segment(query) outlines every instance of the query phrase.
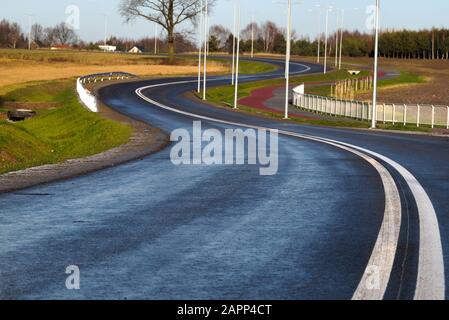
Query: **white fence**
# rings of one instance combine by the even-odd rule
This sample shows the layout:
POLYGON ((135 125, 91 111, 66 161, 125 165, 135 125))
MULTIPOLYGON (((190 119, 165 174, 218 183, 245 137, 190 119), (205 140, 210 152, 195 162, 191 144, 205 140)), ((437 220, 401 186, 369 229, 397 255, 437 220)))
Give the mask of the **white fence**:
MULTIPOLYGON (((377 107, 377 121, 385 123, 400 124, 413 124, 418 127, 421 125, 427 125, 433 128, 437 126, 449 129, 449 106, 424 105, 412 104, 413 105, 399 104, 379 104, 377 107)), ((357 101, 342 100, 334 98, 299 93, 293 89, 293 105, 299 108, 314 112, 337 116, 345 117, 367 121, 372 119, 372 104, 367 102, 357 101)))
POLYGON ((120 72, 112 72, 108 73, 93 74, 81 77, 77 79, 76 89, 79 97, 82 103, 91 111, 96 113, 99 112, 97 101, 96 97, 87 89, 84 86, 85 84, 92 83, 115 80, 122 80, 132 78, 136 76, 128 73, 120 72))

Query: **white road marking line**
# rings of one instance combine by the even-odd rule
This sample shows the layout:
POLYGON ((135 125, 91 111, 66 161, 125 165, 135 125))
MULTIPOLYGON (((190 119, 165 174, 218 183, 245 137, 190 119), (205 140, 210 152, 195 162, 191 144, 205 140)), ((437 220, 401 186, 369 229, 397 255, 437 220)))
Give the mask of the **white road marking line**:
MULTIPOLYGON (((440 232, 438 220, 434 207, 428 195, 422 186, 414 176, 405 168, 396 162, 378 153, 359 147, 354 148, 378 158, 392 166, 406 181, 416 201, 419 215, 420 229, 420 241, 418 277, 414 300, 445 300, 445 276, 443 252, 440 232)), ((348 144, 340 142, 343 146, 348 144)))
MULTIPOLYGON (((351 152, 358 150, 383 160, 397 170, 406 181, 417 203, 420 221, 420 240, 418 278, 415 295, 415 299, 441 300, 445 298, 445 287, 444 264, 440 232, 437 217, 433 206, 425 190, 413 175, 407 170, 396 162, 378 153, 353 145, 334 140, 299 134, 287 131, 279 130, 280 134, 332 144, 339 147, 345 146, 353 150, 351 152)), ((390 232, 395 228, 400 228, 400 225, 396 227, 397 217, 392 218, 395 213, 389 213, 384 218, 383 224, 371 258, 367 270, 373 261, 383 264, 379 267, 381 279, 386 279, 385 273, 389 270, 388 279, 391 273, 390 263, 394 259, 396 251, 392 255, 392 247, 398 248, 393 243, 397 231, 390 232), (377 257, 380 253, 384 257, 377 257), (380 244, 379 241, 387 241, 380 244)), ((166 106, 143 95, 142 91, 147 89, 178 84, 194 83, 198 80, 183 81, 151 85, 137 89, 136 94, 144 100, 163 109, 190 117, 228 125, 258 129, 273 130, 276 128, 269 128, 227 121, 199 115, 187 112, 166 106)), ((380 288, 377 293, 368 294, 363 292, 361 288, 365 285, 364 280, 371 276, 370 272, 365 272, 361 282, 353 298, 383 297, 388 283, 380 281, 380 285, 386 288, 380 288)), ((390 206, 393 211, 397 210, 397 206, 391 206, 395 201, 394 197, 386 202, 386 208, 390 206)), ((385 188, 385 192, 390 191, 394 194, 395 190, 385 188)), ((383 180, 385 186, 390 186, 389 182, 383 180)))

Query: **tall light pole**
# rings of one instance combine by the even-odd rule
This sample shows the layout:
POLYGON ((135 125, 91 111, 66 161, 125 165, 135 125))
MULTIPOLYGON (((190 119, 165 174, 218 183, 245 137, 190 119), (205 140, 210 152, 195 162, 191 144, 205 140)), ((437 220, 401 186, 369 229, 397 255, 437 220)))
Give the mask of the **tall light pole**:
POLYGON ((251 58, 254 58, 254 36, 255 38, 254 31, 254 15, 252 16, 251 31, 251 58))
POLYGON ((235 1, 234 3, 234 17, 233 30, 232 57, 232 73, 231 84, 234 85, 235 75, 235 65, 236 41, 236 21, 237 9, 237 5, 235 1))
POLYGON ((319 13, 318 24, 319 31, 318 29, 318 42, 317 57, 317 61, 318 65, 320 63, 320 59, 321 43, 321 23, 322 13, 321 9, 321 5, 317 4, 318 5, 314 5, 318 8, 319 13))
MULTIPOLYGON (((340 30, 340 44, 339 63, 339 70, 341 70, 342 64, 342 55, 343 37, 344 33, 343 31, 344 27, 345 9, 342 9, 341 13, 340 30)), ((355 11, 360 10, 357 8, 356 8, 351 9, 355 11)))
POLYGON ((234 101, 234 109, 238 109, 238 95, 239 75, 239 69, 240 49, 240 4, 238 8, 237 29, 237 39, 236 60, 235 80, 234 101))
POLYGON ((28 33, 28 50, 31 50, 31 46, 32 42, 31 38, 32 30, 32 24, 31 19, 33 15, 29 14, 27 15, 28 17, 28 28, 29 26, 28 33))
POLYGON ((341 19, 340 24, 341 22, 340 29, 340 46, 339 59, 339 63, 338 67, 340 71, 341 70, 342 60, 342 54, 343 36, 343 31, 344 21, 345 11, 346 10, 342 9, 341 14, 341 19))
POLYGON ((325 41, 325 45, 324 64, 324 74, 327 74, 327 60, 328 42, 328 37, 329 19, 329 13, 332 9, 333 8, 329 6, 326 10, 326 22, 325 41))
POLYGON ((104 15, 104 19, 105 17, 104 24, 104 45, 107 45, 107 41, 108 25, 108 17, 105 13, 104 15))
POLYGON ((197 92, 200 93, 201 91, 201 72, 202 52, 202 38, 203 18, 203 0, 201 0, 200 5, 200 23, 198 29, 198 85, 197 92))
POLYGON ((204 27, 204 40, 205 38, 204 47, 204 71, 203 90, 203 100, 206 100, 207 80, 207 59, 208 39, 208 0, 206 0, 205 2, 205 6, 204 27))
POLYGON ((154 54, 157 55, 158 51, 158 27, 156 23, 155 25, 155 32, 154 39, 155 37, 154 46, 154 54))
POLYGON ((378 52, 379 32, 379 28, 380 6, 380 0, 376 0, 376 9, 375 36, 375 41, 374 64, 374 74, 373 93, 373 97, 372 120, 372 124, 370 128, 375 129, 377 125, 377 91, 378 69, 378 52))
POLYGON ((290 64, 291 42, 291 0, 288 0, 287 27, 287 33, 286 60, 285 66, 286 72, 286 86, 285 107, 285 112, 284 119, 288 119, 289 117, 289 78, 290 64))
POLYGON ((340 22, 339 13, 337 9, 336 15, 337 23, 337 27, 335 35, 336 48, 335 49, 335 68, 339 67, 338 66, 339 49, 338 51, 339 44, 339 28, 340 22))

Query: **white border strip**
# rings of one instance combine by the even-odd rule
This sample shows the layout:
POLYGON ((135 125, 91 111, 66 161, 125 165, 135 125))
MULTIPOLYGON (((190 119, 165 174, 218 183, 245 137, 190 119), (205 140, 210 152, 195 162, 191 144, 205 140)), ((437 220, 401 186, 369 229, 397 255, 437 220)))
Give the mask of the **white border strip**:
MULTIPOLYGON (((349 151, 354 153, 358 150, 378 158, 392 166, 404 178, 412 192, 417 204, 420 222, 420 240, 419 257, 418 280, 416 286, 415 299, 438 300, 445 300, 445 283, 443 254, 438 220, 432 203, 423 187, 411 173, 395 161, 375 152, 350 144, 328 139, 279 130, 280 134, 326 143, 349 151)), ((354 299, 382 299, 386 289, 391 272, 396 252, 399 225, 396 223, 401 220, 396 216, 397 212, 396 196, 393 196, 397 190, 396 185, 392 188, 385 171, 382 170, 381 176, 384 184, 386 196, 391 192, 391 199, 386 199, 386 210, 392 210, 390 215, 389 211, 384 219, 380 233, 367 269, 357 290, 354 295, 354 299), (372 262, 377 263, 381 274, 380 288, 375 294, 373 289, 371 294, 362 288, 366 288, 365 280, 373 274, 368 270, 372 262)), ((145 96, 142 91, 147 89, 178 84, 194 83, 198 80, 184 81, 158 84, 142 87, 135 91, 138 96, 148 102, 163 109, 190 117, 228 125, 258 129, 273 130, 275 129, 222 120, 187 112, 166 106, 145 96)), ((376 163, 374 159, 370 158, 370 163, 376 163)))

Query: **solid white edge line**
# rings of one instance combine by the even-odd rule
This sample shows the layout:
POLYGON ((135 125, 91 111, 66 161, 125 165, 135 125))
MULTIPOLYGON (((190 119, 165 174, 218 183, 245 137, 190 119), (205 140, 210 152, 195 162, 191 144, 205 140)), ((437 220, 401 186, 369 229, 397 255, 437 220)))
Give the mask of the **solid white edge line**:
MULTIPOLYGON (((445 276, 443 252, 439 225, 437 215, 433 205, 428 195, 425 190, 416 178, 405 168, 396 162, 378 153, 359 147, 355 147, 356 149, 369 154, 387 163, 395 169, 404 179, 408 185, 416 201, 419 217, 420 231, 419 254, 419 260, 417 284, 414 299, 417 300, 445 300, 445 276)), ((348 144, 340 142, 343 146, 348 144)))
MULTIPOLYGON (((334 140, 299 134, 292 132, 280 130, 273 128, 262 127, 222 120, 190 113, 166 106, 145 96, 141 91, 152 88, 179 84, 194 83, 195 80, 184 81, 165 83, 147 86, 140 88, 135 91, 138 96, 144 100, 163 109, 190 117, 218 123, 255 129, 274 130, 278 130, 280 134, 327 143, 331 143, 337 146, 344 146, 367 153, 384 161, 393 167, 404 178, 412 192, 417 204, 420 222, 420 238, 419 257, 418 278, 415 293, 415 299, 420 300, 443 300, 445 297, 445 288, 444 265, 442 246, 438 220, 432 203, 425 190, 413 175, 407 170, 395 161, 373 151, 350 144, 334 140)), ((365 271, 361 284, 363 287, 363 281, 366 276, 372 277, 371 271, 368 275, 365 271)), ((384 230, 383 225, 379 236, 381 237, 384 230)), ((384 261, 390 261, 391 257, 382 259, 384 261)), ((358 296, 359 290, 358 288, 354 296, 358 296)), ((209 80, 212 81, 217 81, 221 79, 209 80)))

